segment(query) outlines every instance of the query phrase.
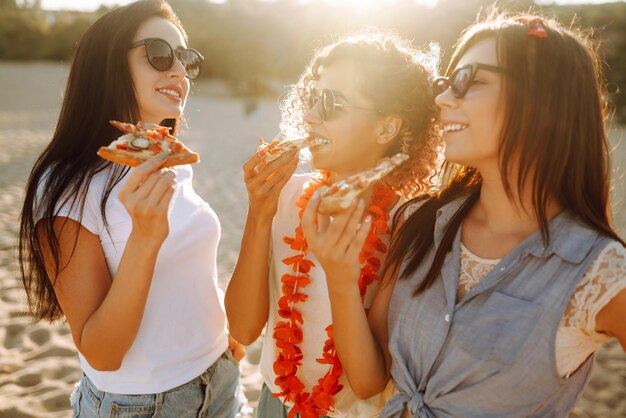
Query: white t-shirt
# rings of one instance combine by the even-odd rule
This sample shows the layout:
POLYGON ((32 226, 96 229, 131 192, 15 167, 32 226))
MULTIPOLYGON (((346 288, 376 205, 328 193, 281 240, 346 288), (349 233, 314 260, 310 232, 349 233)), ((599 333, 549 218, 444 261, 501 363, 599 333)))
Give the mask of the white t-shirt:
MULTIPOLYGON (((277 356, 275 341, 272 336, 275 325, 279 320, 284 320, 277 313, 278 301, 282 294, 280 277, 286 273, 292 273, 290 266, 285 265, 281 260, 297 254, 282 241, 285 236, 293 237, 299 222, 297 201, 304 191, 304 185, 311 177, 310 173, 303 175, 294 175, 285 186, 281 194, 277 213, 273 220, 269 285, 269 315, 263 345, 260 367, 265 383, 273 393, 280 393, 279 387, 274 383, 276 376, 273 370, 273 364, 277 356)), ((303 342, 299 345, 304 356, 297 375, 305 386, 305 391, 310 392, 312 388, 329 369, 328 365, 319 364, 316 359, 321 357, 324 343, 328 339, 325 328, 332 323, 331 307, 324 272, 317 260, 311 252, 307 252, 307 257, 317 265, 309 273, 312 282, 301 291, 309 296, 305 302, 297 304, 297 309, 304 317, 303 332, 303 342)), ((359 400, 352 391, 345 374, 339 379, 344 388, 334 397, 335 412, 327 414, 332 417, 357 417, 361 418, 378 417, 391 392, 391 385, 382 393, 365 400, 359 400)), ((367 288, 366 305, 370 305, 378 285, 374 283, 367 288)))
MULTIPOLYGON (((212 208, 196 194, 192 186, 192 167, 187 165, 175 167, 176 183, 169 209, 170 231, 159 252, 143 317, 136 338, 124 358, 119 371, 101 372, 92 368, 79 352, 81 368, 99 390, 121 394, 146 394, 163 392, 189 382, 201 374, 222 355, 228 345, 225 316, 218 296, 216 271, 216 251, 220 236, 220 224, 212 208)), ((128 175, 114 187, 106 203, 107 232, 100 210, 100 203, 110 170, 105 170, 94 176, 87 192, 81 220, 79 204, 70 209, 69 203, 58 209, 58 215, 79 221, 87 230, 99 237, 112 280, 116 274, 132 225, 130 216, 118 197, 119 190, 127 180, 128 175)))

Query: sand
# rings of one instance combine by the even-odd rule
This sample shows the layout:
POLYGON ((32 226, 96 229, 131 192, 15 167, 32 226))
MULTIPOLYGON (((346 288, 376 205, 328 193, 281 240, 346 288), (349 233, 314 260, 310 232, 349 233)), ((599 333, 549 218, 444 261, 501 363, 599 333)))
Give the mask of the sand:
MULTIPOLYGON (((44 148, 54 127, 68 69, 63 64, 14 64, 0 63, 0 90, 3 99, 0 103, 0 253, 0 418, 64 418, 70 416, 69 395, 74 384, 82 376, 67 324, 32 323, 25 312, 24 295, 15 260, 15 245, 24 184, 35 159, 44 148)), ((218 269, 220 284, 225 286, 236 259, 245 217, 246 195, 241 173, 241 165, 256 147, 259 136, 270 137, 276 133, 279 117, 276 100, 259 100, 253 112, 251 103, 228 97, 228 89, 220 83, 201 81, 196 87, 187 105, 188 126, 181 137, 190 147, 200 153, 203 161, 194 167, 194 183, 199 194, 209 202, 218 214, 222 225, 222 238, 218 252, 218 269)), ((626 355, 614 340, 599 351, 593 376, 572 417, 626 417, 626 355)), ((257 403, 261 382, 258 366, 261 345, 258 341, 249 347, 247 356, 241 363, 243 385, 252 412, 257 403)), ((616 149, 615 178, 622 178, 626 164, 626 143, 616 149)), ((626 185, 618 180, 615 187, 616 208, 625 208, 626 185)), ((622 235, 626 235, 626 208, 615 212, 615 218, 622 235)), ((611 134, 614 144, 622 137, 626 142, 626 129, 614 129, 611 134)))

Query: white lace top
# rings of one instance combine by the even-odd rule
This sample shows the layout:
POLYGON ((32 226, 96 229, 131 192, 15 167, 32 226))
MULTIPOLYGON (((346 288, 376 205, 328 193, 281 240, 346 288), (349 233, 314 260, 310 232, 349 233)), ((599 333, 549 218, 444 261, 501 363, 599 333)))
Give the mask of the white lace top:
MULTIPOLYGON (((556 338, 556 358, 557 368, 561 376, 568 377, 573 372, 595 351, 606 341, 611 338, 607 335, 596 331, 596 317, 599 311, 615 296, 622 290, 626 288, 626 249, 619 242, 614 242, 606 246, 589 267, 575 291, 561 320, 556 338)), ((469 251, 465 246, 461 243, 461 260, 457 302, 481 281, 500 260, 480 258, 469 251)))

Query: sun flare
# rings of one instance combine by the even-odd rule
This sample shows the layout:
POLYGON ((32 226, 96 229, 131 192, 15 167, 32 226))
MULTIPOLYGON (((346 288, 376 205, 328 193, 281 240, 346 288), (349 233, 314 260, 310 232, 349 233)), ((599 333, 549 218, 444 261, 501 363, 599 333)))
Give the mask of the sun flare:
MULTIPOLYGON (((400 0, 317 0, 327 4, 350 8, 358 12, 384 7, 390 7, 398 4, 400 0)), ((428 7, 435 7, 439 0, 414 0, 416 4, 421 4, 428 7)), ((310 2, 313 0, 302 0, 302 2, 310 2)))

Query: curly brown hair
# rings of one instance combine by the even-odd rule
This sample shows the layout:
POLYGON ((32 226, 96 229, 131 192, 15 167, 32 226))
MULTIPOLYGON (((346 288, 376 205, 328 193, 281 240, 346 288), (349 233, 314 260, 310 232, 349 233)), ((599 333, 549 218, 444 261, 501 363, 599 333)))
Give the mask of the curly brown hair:
POLYGON ((436 44, 431 44, 425 52, 412 47, 409 42, 393 34, 371 31, 345 37, 317 51, 305 70, 281 103, 282 120, 280 126, 282 133, 288 137, 300 137, 309 134, 303 117, 308 110, 308 96, 324 69, 336 62, 346 60, 356 63, 363 76, 361 91, 384 115, 400 115, 404 124, 389 150, 389 156, 402 151, 409 154, 409 159, 385 178, 385 182, 398 193, 407 198, 429 192, 436 187, 441 167, 443 142, 437 124, 439 111, 434 102, 432 83, 436 76, 439 59, 439 50, 436 44))

